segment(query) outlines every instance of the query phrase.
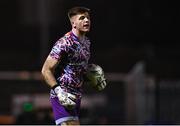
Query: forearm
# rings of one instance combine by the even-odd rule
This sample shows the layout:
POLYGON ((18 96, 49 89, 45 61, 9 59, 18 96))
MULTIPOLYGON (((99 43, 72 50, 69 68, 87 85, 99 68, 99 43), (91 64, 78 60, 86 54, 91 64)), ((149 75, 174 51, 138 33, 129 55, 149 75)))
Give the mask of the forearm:
POLYGON ((57 85, 57 82, 53 74, 53 71, 51 70, 42 70, 42 74, 46 83, 51 87, 53 87, 56 83, 57 85))

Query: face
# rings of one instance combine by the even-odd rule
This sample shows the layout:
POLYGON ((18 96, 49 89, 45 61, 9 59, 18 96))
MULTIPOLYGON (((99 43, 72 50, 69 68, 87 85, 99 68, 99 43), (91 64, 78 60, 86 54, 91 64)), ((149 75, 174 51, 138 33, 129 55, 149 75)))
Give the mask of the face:
POLYGON ((85 13, 76 15, 72 17, 72 27, 79 31, 80 32, 89 32, 90 28, 90 17, 88 13, 87 12, 85 13))

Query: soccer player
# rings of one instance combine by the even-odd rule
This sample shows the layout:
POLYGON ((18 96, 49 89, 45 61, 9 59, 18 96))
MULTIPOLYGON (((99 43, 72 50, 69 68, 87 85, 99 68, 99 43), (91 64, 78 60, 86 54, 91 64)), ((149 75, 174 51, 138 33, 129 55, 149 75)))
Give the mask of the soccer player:
POLYGON ((52 108, 54 115, 56 125, 80 125, 79 118, 79 113, 82 94, 82 87, 81 87, 84 82, 84 74, 86 70, 90 56, 90 40, 86 37, 86 33, 90 31, 90 9, 83 7, 74 7, 69 10, 68 15, 70 22, 72 26, 72 29, 58 40, 53 46, 50 52, 45 61, 41 71, 45 81, 51 87, 50 94, 50 99, 52 106, 52 108))

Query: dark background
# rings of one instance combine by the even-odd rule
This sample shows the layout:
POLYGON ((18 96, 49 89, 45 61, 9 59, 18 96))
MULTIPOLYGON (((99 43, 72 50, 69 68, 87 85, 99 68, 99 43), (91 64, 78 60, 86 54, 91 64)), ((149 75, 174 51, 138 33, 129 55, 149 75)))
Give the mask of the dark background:
MULTIPOLYGON (((180 70, 180 60, 179 59, 180 53, 179 49, 180 45, 179 40, 180 40, 179 33, 180 11, 178 2, 167 0, 138 0, 140 1, 130 0, 121 1, 115 0, 34 0, 0 0, 0 43, 1 41, 0 50, 0 71, 41 71, 41 67, 53 44, 63 35, 71 29, 71 28, 67 15, 67 10, 74 6, 84 6, 91 9, 91 15, 92 25, 91 30, 88 34, 92 42, 92 54, 91 61, 102 66, 105 72, 110 73, 120 73, 127 74, 138 61, 143 61, 146 67, 145 72, 147 75, 151 75, 155 78, 156 84, 155 96, 156 102, 154 121, 161 122, 160 101, 164 90, 161 89, 160 82, 164 80, 171 80, 167 85, 172 88, 167 88, 166 95, 171 96, 170 98, 177 98, 178 89, 173 87, 171 81, 177 81, 179 86, 180 70), (171 90, 173 88, 175 92, 171 90)), ((9 92, 7 96, 11 97, 10 89, 13 93, 14 91, 12 87, 13 83, 22 91, 25 88, 20 83, 27 83, 29 82, 10 82, 2 79, 1 84, 1 93, 4 97, 8 91, 9 92)), ((5 106, 1 105, 1 114, 10 114, 8 103, 8 100, 4 98, 6 104, 5 106)), ((39 92, 48 92, 48 87, 41 84, 33 87, 39 92)), ((172 123, 176 123, 180 120, 179 115, 175 115, 171 119, 172 123)), ((115 122, 120 124, 126 122, 122 119, 120 122, 115 122)), ((169 120, 163 117, 164 122, 169 122, 169 120)), ((165 104, 168 102, 165 95, 164 94, 165 104)), ((26 89, 31 93, 32 87, 31 89, 26 89)), ((162 108, 162 113, 165 111, 162 108)), ((177 110, 174 108, 173 112, 177 110)), ((16 93, 21 93, 17 91, 16 93)))

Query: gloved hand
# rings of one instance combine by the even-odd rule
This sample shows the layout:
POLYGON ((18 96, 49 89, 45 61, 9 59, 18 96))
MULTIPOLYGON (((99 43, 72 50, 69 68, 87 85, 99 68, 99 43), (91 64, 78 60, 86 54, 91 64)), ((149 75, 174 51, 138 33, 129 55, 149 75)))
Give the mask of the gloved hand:
POLYGON ((74 108, 76 104, 74 101, 76 100, 76 96, 62 90, 62 88, 58 85, 56 85, 53 89, 57 96, 60 102, 60 104, 68 108, 74 108))
POLYGON ((87 70, 84 76, 85 76, 84 79, 85 77, 85 82, 89 83, 89 84, 97 90, 99 91, 103 90, 106 86, 107 85, 103 69, 99 65, 95 64, 89 64, 87 68, 87 70))
POLYGON ((106 78, 105 80, 104 76, 101 76, 97 78, 97 85, 96 86, 97 90, 101 91, 102 90, 106 87, 107 83, 106 82, 106 78))

